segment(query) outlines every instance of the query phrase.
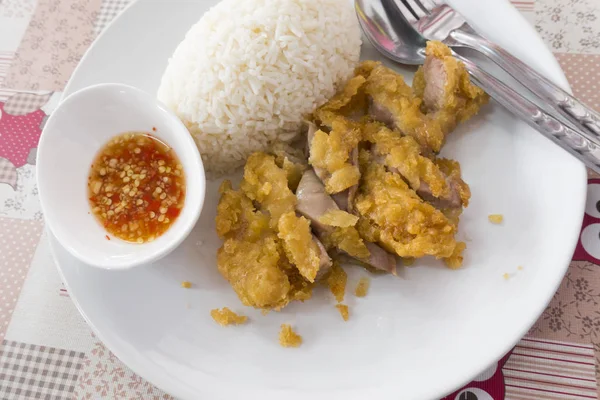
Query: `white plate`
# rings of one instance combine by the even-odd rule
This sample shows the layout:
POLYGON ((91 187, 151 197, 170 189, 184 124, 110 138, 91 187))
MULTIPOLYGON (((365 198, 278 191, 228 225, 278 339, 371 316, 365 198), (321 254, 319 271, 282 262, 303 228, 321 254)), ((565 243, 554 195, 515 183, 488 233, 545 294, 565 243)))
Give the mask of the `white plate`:
MULTIPOLYGON (((374 276, 369 296, 361 300, 347 294, 352 317, 344 324, 330 296, 321 289, 310 302, 294 304, 268 316, 242 307, 234 292, 216 270, 215 252, 219 244, 214 228, 217 184, 208 184, 204 209, 195 230, 179 249, 157 264, 120 272, 102 271, 80 263, 51 239, 60 271, 75 303, 100 339, 134 371, 171 394, 186 399, 230 399, 234 398, 289 399, 434 399, 451 392, 504 355, 524 335, 547 304, 564 275, 577 240, 584 209, 586 184, 585 169, 579 162, 494 104, 451 136, 444 153, 459 160, 472 191, 472 202, 461 221, 461 230, 468 243, 464 269, 452 272, 433 261, 421 261, 419 267, 404 270, 401 278, 374 276), (225 305, 251 316, 246 326, 223 328, 213 322, 208 311, 225 305), (282 349, 276 341, 280 323, 293 323, 306 340, 300 349, 282 349), (490 225, 486 216, 493 213, 505 214, 503 226, 490 225), (186 291, 179 286, 184 279, 194 282, 194 288, 186 291), (509 281, 502 277, 506 272, 515 274, 509 281)), ((75 71, 66 93, 100 82, 122 82, 154 93, 169 55, 191 26, 215 0, 140 0, 132 4, 94 44, 75 71)), ((565 78, 545 45, 519 13, 503 0, 461 0, 459 6, 488 35, 566 87, 565 78)), ((350 268, 349 291, 364 272, 358 268, 350 268)), ((372 49, 365 48, 365 57, 379 57, 372 49)))

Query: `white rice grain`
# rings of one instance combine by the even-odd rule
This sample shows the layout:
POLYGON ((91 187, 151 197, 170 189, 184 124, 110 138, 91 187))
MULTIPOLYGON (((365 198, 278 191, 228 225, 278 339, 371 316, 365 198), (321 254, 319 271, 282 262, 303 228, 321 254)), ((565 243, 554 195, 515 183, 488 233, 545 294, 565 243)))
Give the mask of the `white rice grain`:
POLYGON ((330 98, 341 84, 350 78, 359 58, 360 48, 360 29, 353 9, 347 0, 224 0, 205 14, 190 30, 175 51, 162 78, 157 97, 176 113, 188 128, 200 150, 207 170, 213 176, 229 172, 242 165, 249 154, 258 150, 264 150, 272 143, 291 140, 298 134, 303 118, 330 98))

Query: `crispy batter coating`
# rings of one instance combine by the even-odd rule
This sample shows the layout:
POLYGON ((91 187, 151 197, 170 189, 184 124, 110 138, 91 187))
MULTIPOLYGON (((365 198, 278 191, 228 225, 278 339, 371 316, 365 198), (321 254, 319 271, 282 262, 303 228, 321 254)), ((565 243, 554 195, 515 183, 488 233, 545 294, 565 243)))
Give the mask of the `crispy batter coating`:
POLYGON ((366 140, 376 145, 377 151, 385 156, 384 162, 388 166, 397 169, 400 174, 406 179, 413 190, 418 190, 423 182, 429 186, 434 197, 440 197, 449 196, 450 190, 446 177, 434 161, 421 155, 421 148, 414 138, 410 136, 401 136, 379 123, 366 123, 363 131, 366 140))
POLYGON ((436 158, 434 162, 441 172, 445 174, 450 185, 457 189, 462 203, 463 207, 467 207, 471 196, 471 192, 469 186, 463 181, 460 164, 454 160, 443 158, 436 158))
POLYGON ((365 86, 365 91, 370 97, 374 105, 381 107, 389 114, 394 126, 402 133, 412 137, 425 149, 430 149, 437 153, 441 148, 444 142, 445 134, 438 120, 426 118, 421 109, 422 100, 414 94, 412 89, 405 82, 402 76, 379 64, 372 69, 365 86))
POLYGON ((259 203, 261 208, 269 213, 271 217, 270 222, 270 226, 274 229, 276 229, 279 219, 283 214, 294 211, 296 203, 296 197, 289 187, 287 173, 275 164, 275 157, 261 152, 256 152, 251 154, 246 163, 244 170, 244 177, 241 183, 240 188, 248 198, 259 203))
POLYGON ((321 130, 316 132, 310 144, 310 154, 309 163, 315 167, 327 171, 328 175, 324 181, 327 192, 331 194, 340 192, 352 186, 357 185, 360 177, 360 173, 357 166, 352 164, 350 160, 350 154, 352 150, 356 148, 362 137, 359 127, 342 117, 337 116, 331 119, 331 130, 328 134, 321 130))
POLYGON ((356 258, 360 260, 368 259, 370 253, 364 242, 364 241, 355 227, 349 226, 351 227, 336 227, 329 233, 322 237, 322 241, 326 248, 331 249, 339 249, 356 258))
POLYGON ((275 161, 276 165, 284 170, 287 175, 289 189, 294 192, 296 189, 304 171, 308 168, 308 164, 305 155, 303 151, 286 143, 277 143, 273 146, 272 153, 275 157, 275 161))
POLYGON ((341 210, 331 210, 319 218, 319 222, 329 226, 342 227, 346 227, 355 226, 358 221, 358 217, 345 211, 341 210))
POLYGON ((244 305, 260 308, 279 309, 285 306, 289 301, 288 295, 291 286, 288 277, 284 271, 281 264, 287 261, 283 255, 276 237, 274 233, 265 233, 264 237, 254 242, 241 240, 234 238, 226 239, 223 245, 217 252, 217 263, 219 271, 230 283, 244 305))
POLYGON ((313 239, 310 227, 310 223, 306 218, 297 216, 294 211, 281 215, 278 224, 278 237, 282 240, 282 244, 286 254, 291 263, 295 265, 302 276, 310 282, 314 282, 320 267, 320 251, 313 239))
POLYGON ((375 240, 389 251, 395 252, 399 257, 422 257, 426 255, 432 255, 438 258, 444 258, 452 256, 457 244, 454 238, 456 228, 441 211, 420 199, 416 194, 402 179, 398 174, 386 171, 384 166, 369 161, 371 157, 368 151, 362 150, 360 156, 361 166, 364 178, 361 182, 355 205, 359 213, 367 222, 357 224, 359 231, 368 240, 375 240))

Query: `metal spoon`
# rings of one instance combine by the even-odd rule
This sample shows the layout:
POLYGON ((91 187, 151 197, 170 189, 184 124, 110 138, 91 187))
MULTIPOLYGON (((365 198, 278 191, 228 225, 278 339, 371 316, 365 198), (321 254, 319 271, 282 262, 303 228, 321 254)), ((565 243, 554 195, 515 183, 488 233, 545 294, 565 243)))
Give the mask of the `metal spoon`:
POLYGON ((355 0, 355 8, 361 27, 371 44, 384 56, 402 64, 415 65, 420 65, 424 63, 425 59, 425 53, 426 39, 415 31, 405 20, 402 14, 397 7, 393 0, 382 0, 378 1, 370 0, 355 0))
MULTIPOLYGON (((516 91, 486 72, 472 61, 454 52, 453 55, 464 63, 474 82, 499 103, 519 118, 596 171, 600 173, 600 142, 579 130, 571 128, 524 97, 516 91)), ((416 32, 405 19, 394 0, 355 0, 355 9, 362 29, 370 42, 385 57, 402 64, 416 65, 423 64, 425 60, 426 39, 416 32)))

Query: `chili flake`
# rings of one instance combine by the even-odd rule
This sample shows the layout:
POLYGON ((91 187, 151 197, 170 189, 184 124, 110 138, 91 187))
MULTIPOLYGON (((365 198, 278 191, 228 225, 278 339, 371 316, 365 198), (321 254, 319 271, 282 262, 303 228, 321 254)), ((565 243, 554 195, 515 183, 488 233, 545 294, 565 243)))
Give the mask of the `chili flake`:
POLYGON ((148 133, 128 133, 114 137, 102 148, 92 166, 88 180, 89 199, 92 212, 109 233, 121 239, 132 242, 141 243, 152 241, 164 233, 178 217, 184 204, 185 194, 185 180, 182 166, 173 150, 166 144, 148 133))

